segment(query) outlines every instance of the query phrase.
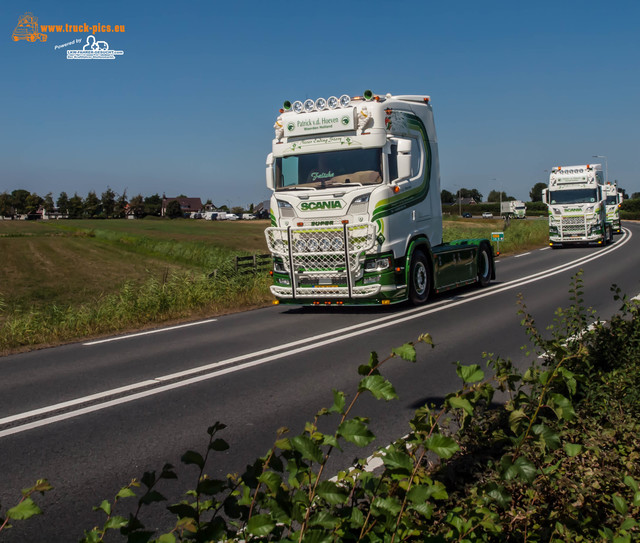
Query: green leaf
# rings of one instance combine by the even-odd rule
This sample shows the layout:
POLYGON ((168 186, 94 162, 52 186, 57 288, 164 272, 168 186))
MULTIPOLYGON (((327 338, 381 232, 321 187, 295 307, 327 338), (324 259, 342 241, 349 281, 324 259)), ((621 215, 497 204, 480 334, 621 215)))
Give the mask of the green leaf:
POLYGON ((416 362, 416 353, 414 345, 411 343, 406 343, 402 346, 397 348, 392 349, 392 354, 410 362, 416 362))
POLYGON ((347 501, 348 495, 346 489, 329 480, 318 483, 317 494, 331 505, 342 505, 347 501))
POLYGON ((357 419, 351 419, 343 422, 339 427, 337 433, 349 442, 361 447, 365 446, 372 442, 375 438, 374 434, 372 433, 364 423, 357 419))
POLYGON ((533 433, 538 436, 540 441, 543 445, 545 447, 551 450, 554 450, 560 447, 561 441, 559 435, 551 430, 552 429, 543 424, 539 424, 532 427, 533 433))
MULTIPOLYGON (((332 515, 327 511, 323 510, 319 510, 311 515, 309 521, 309 526, 319 526, 327 530, 333 530, 337 526, 339 522, 338 518, 332 515)), ((306 538, 303 540, 306 541, 306 538)))
POLYGON ((527 416, 523 410, 518 409, 512 411, 509 416, 509 426, 511 430, 514 434, 518 434, 519 430, 520 424, 528 421, 527 416))
POLYGON ((107 514, 105 515, 110 515, 111 513, 111 505, 109 501, 107 500, 103 500, 101 504, 98 506, 93 508, 94 511, 102 510, 107 514))
POLYGON ((399 513, 401 509, 401 503, 394 497, 390 497, 384 498, 380 497, 376 497, 372 503, 372 507, 389 513, 395 515, 399 513))
POLYGON ((426 444, 427 448, 436 454, 441 458, 449 459, 459 450, 459 446, 455 440, 441 434, 435 434, 426 439, 426 444))
POLYGON ((615 510, 622 515, 626 515, 628 511, 628 507, 625 499, 617 494, 611 496, 615 510))
POLYGON ((573 420, 575 417, 575 412, 571 401, 567 398, 560 394, 553 394, 551 397, 550 407, 552 408, 559 420, 563 419, 569 421, 573 420))
POLYGON ((135 497, 136 495, 131 488, 127 487, 122 487, 116 496, 117 499, 127 498, 130 497, 135 497))
POLYGON ((491 482, 485 489, 486 494, 492 498, 498 505, 504 509, 508 507, 511 500, 510 494, 506 491, 504 487, 491 482))
POLYGON ((623 480, 625 484, 635 492, 639 492, 639 488, 638 484, 632 476, 626 475, 623 480))
POLYGON ((198 466, 201 470, 204 469, 204 460, 201 454, 195 451, 189 450, 182 455, 181 460, 185 465, 194 464, 198 466))
POLYGON ((269 515, 263 514, 251 516, 247 524, 247 529, 250 533, 259 537, 263 537, 269 535, 276 525, 269 515))
POLYGON ((509 455, 505 455, 500 462, 503 469, 503 476, 505 480, 510 480, 520 478, 529 483, 533 481, 537 473, 536 467, 527 459, 523 457, 518 457, 513 463, 509 455))
POLYGON ((400 471, 408 475, 413 471, 413 463, 410 457, 402 451, 391 449, 381 458, 385 466, 390 469, 400 471))
POLYGON ((392 384, 381 375, 371 375, 363 378, 359 384, 359 391, 361 392, 366 390, 372 393, 373 396, 377 399, 383 399, 388 401, 397 398, 397 394, 392 384))
POLYGON ((331 534, 331 532, 321 528, 322 529, 310 529, 306 531, 302 539, 302 543, 331 543, 334 539, 331 534))
POLYGON ((634 519, 632 518, 628 518, 621 524, 620 529, 623 530, 629 530, 637 526, 638 526, 638 522, 634 519))
POLYGON ((274 493, 281 487, 282 481, 279 475, 273 472, 268 471, 263 473, 258 477, 258 481, 267 486, 268 489, 273 493, 274 493))
POLYGON ((564 449, 566 453, 569 457, 573 457, 581 453, 582 449, 583 448, 581 444, 565 443, 564 445, 564 449))
POLYGON ((128 524, 127 518, 120 516, 114 516, 107 520, 104 526, 104 530, 113 529, 120 529, 128 524))
POLYGON ((473 408, 470 402, 465 398, 458 396, 452 396, 447 400, 452 409, 462 409, 469 415, 473 415, 473 408))
POLYGON ((25 520, 31 518, 32 516, 42 514, 41 509, 35 504, 31 498, 26 498, 20 503, 7 511, 7 517, 12 520, 25 520))
POLYGON ((312 439, 307 436, 296 436, 290 439, 290 442, 293 448, 301 454, 303 458, 319 463, 322 461, 322 453, 320 449, 312 439))
POLYGON ((329 410, 331 412, 342 413, 345 405, 345 396, 344 392, 334 389, 333 390, 334 402, 332 406, 329 410))
POLYGON ((175 536, 171 533, 161 535, 157 540, 157 543, 175 543, 176 541, 175 536))
POLYGON ((457 362, 457 367, 456 372, 461 379, 462 379, 464 383, 472 383, 480 381, 484 378, 484 373, 479 365, 475 364, 467 366, 464 366, 457 362))

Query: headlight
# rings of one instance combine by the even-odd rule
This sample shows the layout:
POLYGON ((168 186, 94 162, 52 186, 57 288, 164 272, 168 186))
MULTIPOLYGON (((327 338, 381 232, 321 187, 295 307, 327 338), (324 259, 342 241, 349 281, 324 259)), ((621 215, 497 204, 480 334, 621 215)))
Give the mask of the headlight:
POLYGON ((321 238, 319 246, 320 246, 320 250, 325 251, 329 251, 331 248, 331 243, 329 239, 327 238, 321 238))
POLYGON ((292 106, 293 111, 296 113, 301 113, 303 110, 303 103, 300 101, 295 101, 292 106))
POLYGON ((308 241, 307 246, 308 251, 313 252, 317 252, 318 250, 319 244, 317 240, 313 238, 308 241))
POLYGON ((315 104, 313 100, 309 99, 306 99, 304 103, 304 108, 306 112, 310 112, 314 110, 315 104))
POLYGON ((332 240, 331 245, 334 251, 342 250, 344 247, 344 241, 341 237, 336 237, 332 240))
POLYGON ((278 206, 280 208, 292 208, 293 206, 289 203, 285 201, 279 200, 277 200, 278 206))
POLYGON ((315 103, 315 106, 316 110, 321 111, 327 108, 327 101, 323 98, 318 98, 315 103))
POLYGON ((370 193, 369 193, 358 196, 354 199, 352 203, 356 204, 361 203, 365 203, 369 201, 370 197, 370 193))
POLYGON ((327 100, 327 104, 330 109, 336 109, 339 105, 339 101, 337 97, 333 96, 332 96, 327 100))
POLYGON ((297 252, 305 252, 307 249, 307 242, 304 240, 300 239, 295 241, 294 245, 297 252))
POLYGON ((365 271, 369 272, 372 271, 380 271, 389 268, 391 265, 391 258, 383 258, 381 259, 369 260, 365 262, 365 271))
POLYGON ((351 100, 349 95, 344 94, 340 97, 339 102, 341 107, 345 107, 349 106, 351 100))

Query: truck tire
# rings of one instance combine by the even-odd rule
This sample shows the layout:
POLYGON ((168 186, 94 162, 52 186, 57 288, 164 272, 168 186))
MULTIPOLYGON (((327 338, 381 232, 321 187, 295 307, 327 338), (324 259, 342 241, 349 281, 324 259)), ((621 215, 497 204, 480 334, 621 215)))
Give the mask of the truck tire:
POLYGON ((417 250, 412 256, 411 261, 409 279, 409 298, 412 304, 417 306, 423 304, 427 301, 431 287, 431 272, 428 260, 421 250, 417 250))
POLYGON ((492 272, 493 272, 492 267, 493 264, 490 251, 486 244, 482 244, 479 248, 478 257, 478 265, 477 282, 480 287, 484 287, 488 286, 491 280, 492 272))

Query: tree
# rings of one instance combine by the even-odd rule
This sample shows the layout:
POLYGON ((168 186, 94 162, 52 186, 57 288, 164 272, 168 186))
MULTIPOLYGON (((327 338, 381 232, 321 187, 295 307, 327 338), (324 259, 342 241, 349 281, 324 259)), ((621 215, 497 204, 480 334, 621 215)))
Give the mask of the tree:
POLYGON ((35 193, 30 193, 27 197, 25 201, 25 211, 30 214, 36 212, 44 201, 42 198, 35 193))
POLYGON ((84 209, 83 200, 77 193, 74 193, 74 196, 69 199, 68 206, 68 213, 70 218, 81 218, 84 209))
POLYGON ((470 189, 462 188, 459 190, 459 194, 460 198, 472 198, 477 202, 481 202, 483 197, 483 195, 476 189, 470 189))
POLYGON ((90 218, 95 218, 100 214, 101 210, 101 204, 94 190, 89 192, 84 202, 84 214, 90 218))
POLYGON ((114 213, 115 205, 115 199, 116 195, 114 191, 109 187, 108 187, 106 191, 102 193, 101 198, 102 209, 104 214, 106 218, 112 217, 114 213))
POLYGON ((139 194, 130 199, 129 203, 129 207, 130 211, 136 218, 142 218, 145 214, 145 208, 143 196, 139 194))
POLYGON ((441 202, 447 204, 451 204, 455 202, 455 195, 449 191, 445 189, 444 189, 442 190, 441 191, 441 202))
POLYGON ((22 189, 17 189, 11 192, 12 201, 12 205, 14 208, 16 214, 22 214, 26 213, 26 200, 30 193, 29 191, 22 189))
POLYGON ((43 203, 43 208, 49 213, 53 211, 55 207, 52 196, 52 195, 51 191, 45 195, 43 203))
POLYGON ((233 206, 231 210, 232 213, 237 215, 240 216, 244 213, 244 208, 243 208, 240 206, 233 206))
POLYGON ((180 204, 177 200, 171 200, 166 207, 166 213, 165 211, 166 216, 172 219, 175 218, 182 217, 183 215, 180 204))
POLYGON ((640 192, 633 192, 630 199, 640 199, 640 192))
POLYGON ((58 209, 59 212, 63 214, 68 214, 69 212, 69 200, 68 196, 66 192, 61 192, 56 202, 58 209))
POLYGON ((14 210, 12 203, 12 197, 6 192, 0 193, 0 216, 13 216, 14 210))
POLYGON ((114 218, 122 218, 125 216, 125 212, 127 204, 126 189, 125 189, 122 195, 117 198, 114 209, 114 218))
POLYGON ((542 202, 542 193, 543 189, 547 188, 547 184, 542 182, 537 182, 532 188, 529 194, 531 202, 542 202))
POLYGON ((157 193, 153 195, 144 198, 144 211, 146 215, 160 216, 162 208, 162 199, 157 193))

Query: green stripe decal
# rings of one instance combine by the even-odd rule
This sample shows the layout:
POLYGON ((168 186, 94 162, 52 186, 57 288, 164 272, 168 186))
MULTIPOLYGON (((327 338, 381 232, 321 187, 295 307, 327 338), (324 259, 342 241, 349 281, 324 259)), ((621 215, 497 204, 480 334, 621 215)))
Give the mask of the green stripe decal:
POLYGON ((426 161, 424 175, 422 182, 419 186, 403 194, 395 195, 388 199, 378 202, 373 212, 372 219, 374 221, 378 219, 398 212, 404 209, 414 206, 426 198, 430 187, 431 161, 431 150, 425 126, 420 118, 412 114, 406 114, 408 127, 419 132, 421 134, 426 154, 426 161))

